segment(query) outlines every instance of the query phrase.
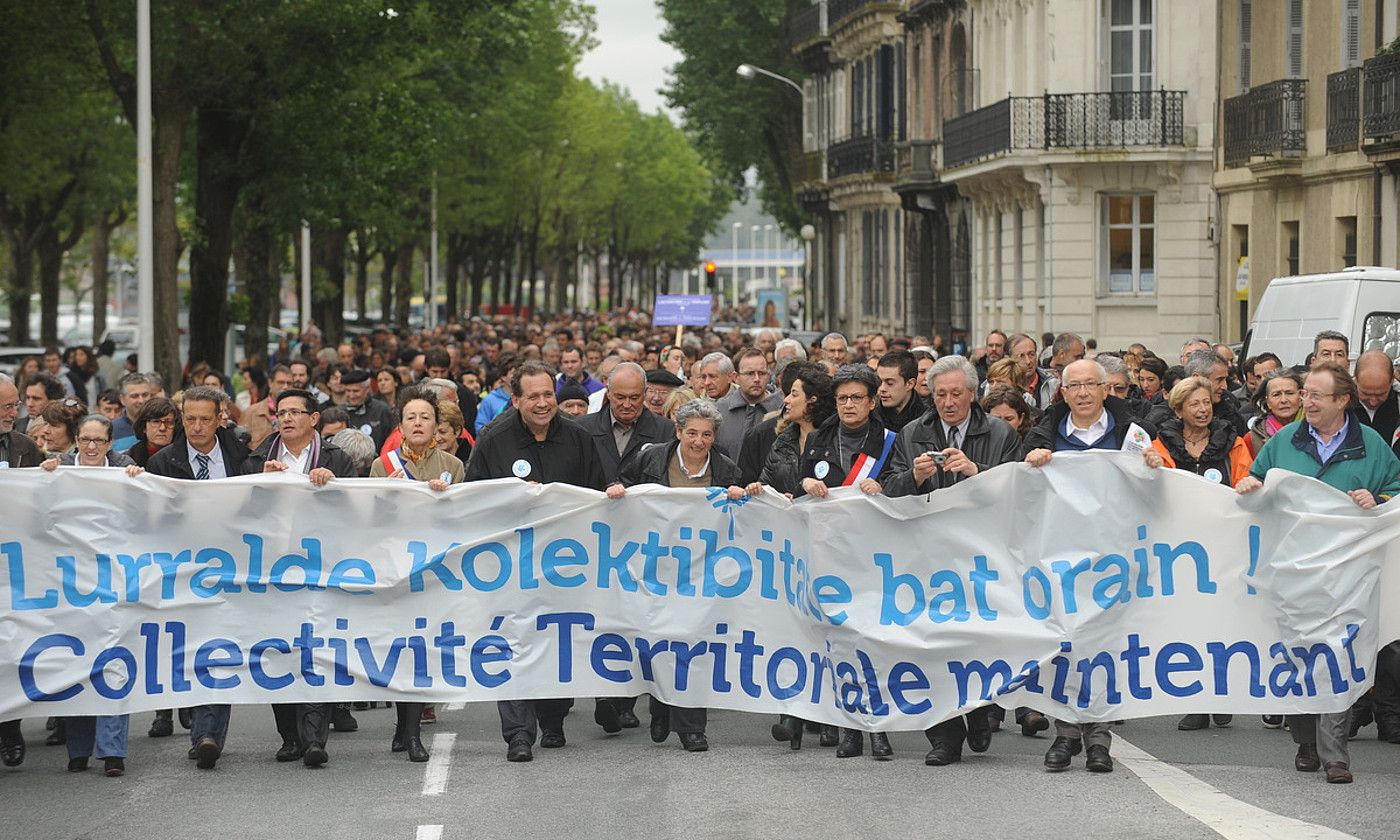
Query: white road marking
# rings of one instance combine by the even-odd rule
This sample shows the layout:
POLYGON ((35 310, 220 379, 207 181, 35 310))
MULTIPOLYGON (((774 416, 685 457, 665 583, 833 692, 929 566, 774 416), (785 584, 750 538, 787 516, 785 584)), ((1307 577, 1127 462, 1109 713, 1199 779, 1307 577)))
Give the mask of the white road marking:
MULTIPOLYGON (((436 796, 444 793, 450 774, 452 749, 456 738, 456 733, 438 733, 433 736, 430 748, 430 758, 426 766, 422 792, 422 796, 436 796)), ((439 825, 439 835, 442 830, 439 825)))
POLYGON ((1228 840, 1358 840, 1354 836, 1336 830, 1280 815, 1236 799, 1181 769, 1173 766, 1138 748, 1115 733, 1111 754, 1117 761, 1138 777, 1163 800, 1228 840))
POLYGON ((443 833, 444 825, 418 825, 416 833, 415 840, 441 840, 443 833))
POLYGON ((465 709, 465 703, 463 702, 447 703, 443 708, 446 711, 459 711, 465 709))

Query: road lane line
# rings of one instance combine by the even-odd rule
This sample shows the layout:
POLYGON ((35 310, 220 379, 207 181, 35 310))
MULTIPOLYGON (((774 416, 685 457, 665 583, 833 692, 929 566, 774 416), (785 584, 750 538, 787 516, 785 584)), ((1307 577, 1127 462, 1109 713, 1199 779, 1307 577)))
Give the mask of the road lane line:
POLYGON ((433 736, 430 751, 430 758, 426 766, 422 792, 422 796, 436 796, 444 793, 450 774, 452 748, 456 738, 456 733, 438 733, 433 736))
POLYGON ((1164 762, 1132 744, 1115 733, 1112 748, 1113 758, 1135 775, 1167 803, 1200 822, 1227 840, 1358 840, 1353 835, 1278 814, 1236 799, 1181 769, 1164 762))
POLYGON ((415 840, 441 840, 444 829, 444 825, 418 825, 416 833, 415 840))

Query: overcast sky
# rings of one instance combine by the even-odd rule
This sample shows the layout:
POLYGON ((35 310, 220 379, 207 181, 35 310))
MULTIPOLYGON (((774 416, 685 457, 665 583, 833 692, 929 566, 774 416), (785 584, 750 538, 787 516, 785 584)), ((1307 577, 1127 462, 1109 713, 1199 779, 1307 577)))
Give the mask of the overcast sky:
POLYGON ((664 98, 658 91, 667 81, 667 68, 679 60, 679 54, 659 38, 665 24, 653 0, 592 0, 596 10, 596 39, 600 45, 582 59, 579 69, 581 74, 597 82, 605 79, 629 89, 643 111, 649 113, 658 109, 667 110, 664 98))

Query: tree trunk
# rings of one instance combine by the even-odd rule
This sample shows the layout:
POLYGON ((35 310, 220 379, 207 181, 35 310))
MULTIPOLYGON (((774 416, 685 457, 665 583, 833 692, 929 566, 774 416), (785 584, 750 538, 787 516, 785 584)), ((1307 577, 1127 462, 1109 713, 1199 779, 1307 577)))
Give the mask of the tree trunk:
POLYGON ((416 248, 413 242, 406 242, 401 247, 397 267, 395 289, 395 317, 394 322, 397 329, 402 332, 408 332, 411 310, 413 261, 416 248))
POLYGON ((468 278, 468 308, 465 314, 467 319, 475 315, 480 311, 482 288, 485 278, 485 274, 489 267, 485 237, 477 236, 471 240, 472 245, 469 257, 468 278))
POLYGON ((268 327, 278 306, 281 283, 279 251, 276 245, 276 231, 274 223, 265 217, 265 203, 259 197, 245 203, 245 214, 248 222, 239 244, 242 255, 236 260, 244 268, 244 285, 248 300, 248 318, 245 328, 245 354, 250 360, 256 357, 261 359, 264 371, 268 369, 268 360, 265 356, 268 342, 268 327))
POLYGON ((109 216, 107 211, 99 212, 91 229, 91 251, 93 294, 93 345, 100 343, 107 330, 107 308, 109 300, 110 274, 108 268, 110 249, 110 237, 113 229, 123 223, 127 216, 126 211, 118 210, 115 216, 109 216))
POLYGON ((180 254, 185 249, 178 227, 178 209, 179 165, 190 108, 182 102, 168 102, 159 94, 153 94, 154 133, 153 140, 153 223, 154 251, 153 255, 154 315, 154 367, 165 380, 167 388, 173 389, 183 380, 180 350, 178 268, 180 254))
POLYGON ((29 325, 31 307, 30 300, 33 288, 35 263, 34 246, 26 231, 20 230, 7 223, 5 227, 6 242, 11 262, 11 275, 7 292, 10 324, 9 345, 18 347, 30 345, 32 341, 29 325))
MULTIPOLYGON (((190 252, 189 365, 204 361, 217 371, 225 368, 225 348, 229 324, 229 263, 232 250, 234 212, 245 180, 238 162, 248 130, 247 120, 234 117, 226 108, 202 107, 197 112, 194 211, 195 235, 190 252)), ((257 351, 259 346, 251 345, 249 349, 257 351)))
POLYGON ((86 223, 80 213, 67 234, 61 237, 55 225, 45 225, 37 244, 38 267, 41 304, 40 343, 46 347, 58 345, 57 325, 63 257, 80 239, 86 223))
POLYGON ((380 322, 386 324, 390 323, 393 317, 394 285, 394 272, 399 256, 399 250, 395 248, 385 248, 382 254, 383 258, 380 279, 381 300, 380 305, 381 311, 380 322))
POLYGON ((446 262, 444 276, 446 303, 446 310, 450 320, 459 316, 461 270, 464 254, 464 235, 456 233, 450 233, 447 238, 446 262))
POLYGON ((356 284, 356 318, 362 321, 368 320, 367 307, 368 267, 373 258, 374 254, 369 242, 370 236, 364 229, 357 229, 354 234, 355 249, 354 253, 356 284))
POLYGON ((327 226, 315 225, 312 231, 312 316, 323 332, 326 346, 333 346, 339 343, 344 334, 345 256, 348 228, 344 226, 327 226))

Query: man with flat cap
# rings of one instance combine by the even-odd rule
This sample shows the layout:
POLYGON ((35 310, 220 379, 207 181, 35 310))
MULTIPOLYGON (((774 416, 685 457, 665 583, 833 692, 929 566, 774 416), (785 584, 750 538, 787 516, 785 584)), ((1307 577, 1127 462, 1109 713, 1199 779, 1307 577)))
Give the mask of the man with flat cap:
POLYGON ((643 402, 646 409, 652 413, 664 417, 664 409, 667 400, 676 389, 685 385, 684 380, 664 368, 659 368, 646 374, 646 383, 643 402))
POLYGON ((345 392, 345 402, 342 406, 350 417, 350 427, 357 429, 369 435, 373 440, 376 452, 382 449, 388 436, 396 425, 391 411, 385 403, 371 397, 370 375, 368 371, 360 370, 353 370, 344 374, 341 379, 345 392))

